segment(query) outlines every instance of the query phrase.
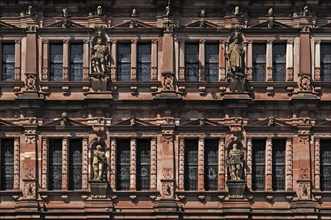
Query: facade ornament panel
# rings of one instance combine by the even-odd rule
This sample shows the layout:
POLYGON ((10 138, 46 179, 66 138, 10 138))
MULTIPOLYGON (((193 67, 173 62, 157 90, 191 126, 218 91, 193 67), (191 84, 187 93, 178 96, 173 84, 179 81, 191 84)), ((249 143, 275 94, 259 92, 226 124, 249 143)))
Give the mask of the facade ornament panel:
POLYGON ((184 149, 185 147, 184 140, 185 139, 181 138, 179 140, 179 171, 178 184, 178 188, 181 190, 185 189, 184 188, 184 149))
POLYGON ((43 67, 42 70, 42 80, 48 80, 48 67, 43 67))
POLYGON ((15 67, 15 81, 20 81, 21 79, 21 67, 15 67))
POLYGON ((130 177, 130 188, 131 190, 135 190, 136 188, 136 139, 131 139, 130 144, 130 177))
POLYGON ((83 146, 83 160, 82 167, 83 165, 82 178, 82 188, 83 190, 87 190, 88 188, 88 165, 89 167, 88 158, 88 140, 87 138, 83 138, 82 144, 83 146))
POLYGON ((19 138, 14 138, 14 176, 13 189, 14 189, 18 190, 20 185, 20 145, 19 138))
POLYGON ((41 184, 41 188, 43 189, 47 189, 47 184, 48 166, 48 142, 47 138, 42 138, 42 165, 41 184))
POLYGON ((35 168, 29 168, 24 171, 24 176, 23 183, 24 181, 23 198, 26 199, 34 199, 36 195, 36 172, 35 168))
POLYGON ((321 80, 320 76, 321 76, 320 72, 320 68, 315 68, 314 72, 315 80, 316 81, 320 81, 321 80))
POLYGON ((293 145, 291 137, 286 140, 286 190, 292 190, 293 188, 293 145))
POLYGON ((164 72, 162 73, 163 79, 163 83, 162 81, 163 89, 163 90, 168 91, 173 91, 174 89, 174 74, 171 72, 164 72))
POLYGON ((26 129, 25 132, 25 142, 29 144, 34 144, 36 141, 36 130, 34 129, 26 129))
POLYGON ((204 190, 204 157, 204 149, 205 147, 204 142, 204 138, 199 138, 198 143, 198 190, 204 190))
POLYGON ((247 182, 247 187, 250 189, 252 189, 252 165, 253 167, 252 160, 252 147, 253 149, 252 140, 250 137, 247 141, 247 172, 246 170, 247 176, 246 178, 247 182))
POLYGON ((25 89, 28 91, 35 91, 37 90, 36 81, 36 75, 38 74, 34 73, 25 73, 26 77, 25 84, 25 89))
POLYGON ((219 141, 219 174, 219 189, 224 189, 225 187, 225 168, 226 164, 225 163, 225 142, 224 138, 220 138, 219 141))
POLYGON ((315 140, 314 158, 314 174, 315 190, 320 190, 320 140, 321 139, 317 138, 315 140))
POLYGON ((62 141, 62 189, 68 189, 68 140, 67 138, 63 138, 62 141))
POLYGON ((293 81, 294 77, 294 72, 293 67, 288 67, 287 70, 287 81, 293 81))
POLYGON ((300 79, 299 83, 299 87, 301 91, 307 91, 311 90, 311 78, 309 73, 299 73, 299 79, 300 79))
POLYGON ((116 187, 116 155, 117 143, 116 139, 112 138, 111 137, 111 141, 110 157, 110 187, 113 189, 117 188, 116 187))
POLYGON ((268 190, 272 190, 272 139, 268 138, 266 141, 266 189, 268 190))
POLYGON ((156 190, 157 186, 157 140, 156 138, 152 138, 151 141, 151 172, 150 170, 151 175, 150 180, 151 180, 150 185, 151 190, 156 190))

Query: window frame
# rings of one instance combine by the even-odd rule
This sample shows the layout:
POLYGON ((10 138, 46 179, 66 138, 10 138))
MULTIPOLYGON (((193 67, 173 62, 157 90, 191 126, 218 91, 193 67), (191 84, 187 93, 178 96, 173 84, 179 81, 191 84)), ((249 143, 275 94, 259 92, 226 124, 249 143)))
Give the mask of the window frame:
MULTIPOLYGON (((49 43, 49 53, 48 57, 49 57, 48 63, 49 71, 49 81, 52 82, 63 82, 63 71, 64 57, 64 53, 63 42, 57 41, 53 41, 49 43), (57 45, 57 46, 61 45, 62 47, 62 61, 52 61, 52 45, 57 45), (62 64, 61 67, 61 79, 57 80, 55 80, 55 75, 54 73, 52 77, 52 64, 54 65, 58 64, 62 64), (53 80, 52 78, 53 76, 53 80)), ((60 76, 59 74, 58 78, 60 76)))
POLYGON ((116 57, 117 77, 117 81, 122 82, 127 82, 131 80, 131 71, 132 65, 131 66, 132 59, 131 61, 132 52, 131 54, 132 49, 132 45, 130 42, 124 41, 122 42, 117 42, 116 57), (129 60, 125 61, 121 61, 120 58, 121 55, 119 51, 121 45, 129 45, 130 49, 128 54, 129 60), (120 66, 122 66, 123 65, 129 65, 128 72, 120 72, 120 66), (127 78, 123 78, 119 77, 122 75, 123 77, 123 73, 127 78))
POLYGON ((136 50, 137 58, 137 68, 136 75, 137 81, 142 82, 146 82, 151 81, 151 77, 152 61, 152 43, 147 41, 139 41, 137 44, 137 52, 136 50), (149 45, 150 49, 149 54, 149 61, 141 61, 140 58, 141 57, 139 53, 139 46, 143 46, 141 45, 149 45), (140 65, 142 66, 147 64, 148 65, 149 63, 148 79, 146 80, 143 79, 142 71, 142 67, 140 67, 140 65))
POLYGON ((15 77, 16 65, 16 55, 17 57, 16 50, 16 43, 13 41, 1 41, 0 44, 0 81, 3 82, 12 82, 16 81, 15 77), (3 58, 4 50, 4 45, 13 45, 14 48, 13 53, 14 54, 10 54, 14 56, 14 60, 10 62, 4 62, 3 58), (13 73, 12 80, 6 80, 2 77, 4 77, 4 65, 7 64, 12 64, 13 66, 13 73))

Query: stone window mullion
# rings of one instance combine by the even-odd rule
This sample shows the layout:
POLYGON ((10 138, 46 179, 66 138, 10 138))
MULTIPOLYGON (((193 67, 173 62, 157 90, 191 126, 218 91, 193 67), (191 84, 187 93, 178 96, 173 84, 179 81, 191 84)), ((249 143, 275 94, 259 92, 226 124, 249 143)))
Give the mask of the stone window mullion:
POLYGON ((151 159, 150 176, 150 189, 152 190, 156 190, 157 186, 157 140, 156 138, 152 138, 151 141, 151 159))
POLYGON ((131 139, 130 144, 130 190, 135 191, 136 189, 136 150, 137 140, 135 139, 131 139))
POLYGON ((286 190, 291 191, 289 190, 293 190, 293 147, 292 138, 288 138, 286 141, 286 190))
POLYGON ((62 190, 64 191, 68 190, 68 146, 69 148, 68 143, 69 142, 67 138, 63 138, 65 139, 62 139, 62 190))
POLYGON ((294 77, 294 68, 293 63, 294 65, 293 47, 293 40, 288 40, 286 46, 286 72, 287 78, 286 76, 287 81, 293 81, 294 77))
POLYGON ((267 42, 266 53, 266 77, 267 81, 273 81, 273 77, 272 70, 273 72, 272 59, 272 46, 273 42, 272 40, 268 40, 267 42))
POLYGON ((64 40, 63 41, 63 70, 62 72, 63 76, 62 74, 63 81, 69 81, 69 55, 70 57, 69 52, 70 52, 69 49, 69 41, 70 40, 66 39, 64 40))
POLYGON ((15 81, 21 81, 21 40, 16 40, 15 43, 15 81))
POLYGON ((252 71, 253 63, 253 40, 252 42, 251 40, 247 42, 247 56, 246 54, 247 58, 247 78, 248 80, 252 80, 253 78, 252 73, 253 69, 252 71))
POLYGON ((246 170, 247 174, 247 185, 248 189, 252 190, 252 149, 253 147, 252 140, 250 137, 247 141, 247 172, 246 170))
POLYGON ((49 40, 43 40, 42 43, 43 51, 42 66, 42 81, 46 81, 49 80, 49 40))
POLYGON ((320 54, 321 53, 320 46, 321 41, 320 40, 316 40, 315 43, 315 61, 314 76, 314 80, 316 81, 320 81, 321 79, 320 73, 321 69, 321 65, 320 54))
POLYGON ((197 80, 202 81, 206 81, 205 70, 205 40, 200 40, 199 43, 199 79, 197 80))
POLYGON ((82 168, 82 188, 83 190, 87 190, 88 188, 88 156, 88 138, 83 138, 82 142, 83 148, 82 156, 83 161, 82 168))
POLYGON ((198 143, 198 189, 199 191, 203 191, 205 190, 204 183, 204 154, 205 142, 204 138, 199 138, 198 143))
POLYGON ((179 169, 178 186, 179 190, 184 190, 184 153, 185 143, 184 138, 180 138, 179 141, 179 169))
POLYGON ((226 79, 226 71, 225 66, 226 68, 225 53, 225 43, 222 39, 220 42, 219 40, 219 70, 218 77, 219 81, 225 81, 226 79))
POLYGON ((158 41, 159 40, 155 39, 151 41, 152 45, 151 50, 151 80, 154 81, 152 80, 157 80, 158 78, 158 58, 157 60, 158 56, 157 46, 158 42, 158 41))
POLYGON ((42 138, 42 165, 41 184, 41 188, 46 190, 47 188, 48 190, 48 139, 46 138, 42 138))
POLYGON ((19 190, 20 186, 20 140, 17 136, 17 138, 14 138, 14 176, 13 189, 15 190, 19 190))
POLYGON ((225 142, 224 138, 220 138, 219 141, 218 145, 219 151, 219 169, 218 186, 218 190, 224 190, 225 188, 225 154, 225 142))
POLYGON ((115 138, 111 138, 111 142, 110 157, 110 186, 114 191, 116 188, 116 156, 117 140, 115 138))
POLYGON ((317 138, 315 140, 314 161, 314 174, 315 190, 320 190, 320 140, 321 139, 317 138))
POLYGON ((83 43, 83 81, 87 81, 89 80, 88 76, 90 69, 89 71, 90 54, 89 44, 89 40, 84 40, 83 43))
POLYGON ((111 58, 112 56, 111 63, 111 70, 110 68, 111 74, 111 80, 113 81, 117 81, 117 40, 112 40, 111 43, 111 58))
POLYGON ((131 40, 131 67, 130 80, 132 81, 136 81, 137 79, 137 40, 131 40))
POLYGON ((2 54, 3 50, 2 47, 2 43, 0 40, 0 80, 1 82, 3 78, 2 74, 3 76, 3 72, 2 67, 3 69, 2 65, 3 67, 2 58, 3 55, 2 54))
POLYGON ((267 138, 266 143, 266 185, 265 187, 266 191, 272 191, 272 140, 271 138, 267 138))
POLYGON ((185 79, 185 41, 181 39, 179 42, 179 67, 178 80, 180 81, 184 81, 185 79))

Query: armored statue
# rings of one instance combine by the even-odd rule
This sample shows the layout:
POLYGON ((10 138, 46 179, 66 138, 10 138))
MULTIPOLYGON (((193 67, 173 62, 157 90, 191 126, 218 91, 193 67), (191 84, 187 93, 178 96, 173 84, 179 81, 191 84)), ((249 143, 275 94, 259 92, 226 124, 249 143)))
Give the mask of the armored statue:
POLYGON ((227 161, 228 166, 231 179, 232 180, 242 180, 243 166, 243 152, 240 148, 239 150, 237 143, 233 143, 232 145, 232 149, 229 151, 227 161))
POLYGON ((102 149, 101 145, 97 145, 96 148, 93 153, 93 170, 94 176, 93 180, 103 180, 105 179, 103 174, 106 162, 106 158, 105 153, 102 149))
POLYGON ((231 92, 237 92, 241 93, 245 91, 246 91, 246 86, 247 80, 245 76, 245 69, 244 60, 245 52, 242 46, 242 37, 240 33, 236 31, 230 39, 228 48, 226 52, 227 68, 227 69, 229 88, 231 92))
POLYGON ((92 57, 91 57, 93 73, 105 74, 108 70, 107 63, 108 63, 109 53, 108 48, 106 44, 106 38, 104 34, 100 31, 98 31, 96 36, 92 39, 91 45, 92 53, 92 57))

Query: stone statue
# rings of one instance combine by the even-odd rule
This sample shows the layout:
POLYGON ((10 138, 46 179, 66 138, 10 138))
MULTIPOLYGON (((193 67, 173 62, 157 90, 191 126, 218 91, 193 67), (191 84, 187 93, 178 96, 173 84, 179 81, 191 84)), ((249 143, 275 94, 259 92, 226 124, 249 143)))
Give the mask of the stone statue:
POLYGON ((132 10, 131 17, 137 17, 137 11, 134 7, 132 10))
POLYGON ((106 162, 106 158, 105 153, 102 149, 101 145, 97 145, 95 151, 94 149, 93 158, 93 168, 94 176, 93 180, 104 180, 104 178, 103 173, 106 162))
POLYGON ((247 80, 245 76, 244 69, 245 71, 244 62, 245 51, 242 47, 242 37, 240 33, 236 31, 232 37, 230 39, 228 48, 226 52, 227 67, 229 88, 231 92, 237 92, 241 93, 246 90, 246 84, 247 80))
POLYGON ((303 15, 305 16, 309 16, 310 15, 310 11, 308 5, 305 5, 304 8, 303 15))
POLYGON ((241 15, 240 14, 240 10, 239 6, 236 6, 234 11, 234 15, 237 16, 241 15))
POLYGON ((170 10, 170 6, 168 4, 165 9, 164 15, 166 16, 170 16, 171 12, 170 10))
POLYGON ((268 17, 268 26, 269 28, 273 28, 274 24, 274 17, 273 8, 270 8, 268 11, 267 15, 268 17))
POLYGON ((28 5, 28 9, 26 13, 26 14, 31 16, 32 15, 32 11, 33 7, 30 5, 29 7, 28 5))
POLYGON ((242 156, 243 158, 243 151, 237 147, 237 143, 233 143, 232 148, 229 152, 228 155, 227 162, 231 179, 232 180, 241 180, 242 178, 243 161, 242 156))
POLYGON ((102 32, 100 31, 98 31, 96 36, 92 39, 92 46, 91 44, 92 50, 92 55, 91 59, 92 63, 92 69, 93 73, 105 74, 108 70, 107 65, 109 54, 108 48, 106 44, 106 38, 102 32))
POLYGON ((205 17, 205 9, 202 9, 200 12, 200 17, 205 17))
POLYGON ((67 8, 63 8, 63 17, 68 17, 68 9, 67 8))
POLYGON ((101 6, 98 6, 97 9, 97 15, 99 16, 103 15, 103 10, 101 6))
POLYGON ((68 114, 65 112, 63 112, 61 116, 60 125, 62 126, 66 126, 70 124, 68 114))

